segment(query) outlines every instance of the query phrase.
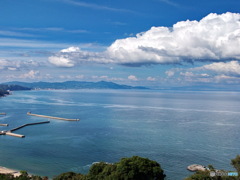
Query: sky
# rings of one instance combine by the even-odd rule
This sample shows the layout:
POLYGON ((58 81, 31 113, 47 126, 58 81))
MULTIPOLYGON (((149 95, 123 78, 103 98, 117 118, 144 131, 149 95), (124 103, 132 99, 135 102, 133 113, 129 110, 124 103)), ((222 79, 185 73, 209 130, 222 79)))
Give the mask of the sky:
POLYGON ((0 0, 0 83, 12 81, 34 82, 41 81, 54 82, 73 81, 111 81, 116 83, 137 86, 145 86, 155 88, 182 87, 193 86, 240 89, 240 0, 234 0, 177 0, 103 0, 99 1, 73 0, 0 0))

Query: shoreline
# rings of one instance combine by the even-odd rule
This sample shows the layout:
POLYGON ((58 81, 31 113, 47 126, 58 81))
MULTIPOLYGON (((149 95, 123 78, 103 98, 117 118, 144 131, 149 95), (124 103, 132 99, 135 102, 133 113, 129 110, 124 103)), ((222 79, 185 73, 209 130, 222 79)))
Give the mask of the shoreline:
POLYGON ((21 175, 20 171, 8 168, 1 166, 0 167, 0 174, 11 174, 15 177, 17 177, 21 175))

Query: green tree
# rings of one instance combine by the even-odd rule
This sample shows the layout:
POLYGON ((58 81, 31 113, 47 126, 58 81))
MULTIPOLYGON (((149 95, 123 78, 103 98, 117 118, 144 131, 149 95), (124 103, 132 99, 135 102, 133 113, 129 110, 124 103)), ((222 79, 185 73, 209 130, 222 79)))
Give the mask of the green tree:
POLYGON ((233 165, 233 166, 237 171, 240 176, 240 155, 237 155, 236 158, 231 160, 231 165, 233 165))
POLYGON ((82 180, 83 176, 84 175, 72 172, 65 172, 67 173, 63 173, 53 178, 53 180, 82 180))
POLYGON ((14 178, 14 176, 10 174, 0 174, 0 179, 3 180, 13 180, 14 178))
POLYGON ((55 177, 53 180, 164 180, 165 176, 164 172, 161 168, 160 164, 155 161, 149 160, 149 159, 136 156, 134 156, 130 158, 122 158, 120 162, 114 163, 112 164, 103 162, 97 163, 92 165, 87 175, 78 174, 73 172, 69 172, 61 174, 55 177))
MULTIPOLYGON (((210 171, 216 171, 214 167, 211 165, 208 166, 209 170, 203 171, 198 171, 192 175, 184 179, 187 180, 239 180, 240 174, 240 155, 237 155, 236 158, 231 160, 231 165, 236 169, 238 173, 238 177, 234 176, 217 176, 211 177, 210 175, 210 171)), ((224 172, 226 173, 227 171, 222 170, 222 172, 224 172)))
POLYGON ((90 168, 89 172, 86 176, 86 179, 95 180, 93 179, 104 180, 163 180, 166 176, 161 168, 160 164, 155 161, 149 160, 149 159, 136 156, 134 156, 130 158, 122 158, 121 161, 113 164, 105 163, 103 162, 95 164, 90 168))

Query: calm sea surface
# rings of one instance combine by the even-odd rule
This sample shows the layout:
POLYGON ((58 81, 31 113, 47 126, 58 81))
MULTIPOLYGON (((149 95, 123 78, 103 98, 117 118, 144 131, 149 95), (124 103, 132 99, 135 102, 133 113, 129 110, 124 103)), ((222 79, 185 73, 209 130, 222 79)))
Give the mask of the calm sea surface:
POLYGON ((27 171, 32 174, 45 175, 52 177, 63 172, 72 171, 86 173, 92 163, 101 161, 110 162, 117 162, 123 157, 129 157, 136 155, 149 158, 160 163, 166 174, 168 180, 180 180, 191 174, 185 169, 189 165, 195 163, 205 165, 211 164, 220 169, 232 170, 230 160, 240 153, 240 93, 234 92, 192 92, 116 90, 57 90, 53 91, 29 91, 15 92, 10 96, 0 99, 0 112, 6 112, 8 116, 0 116, 0 123, 7 123, 10 127, 0 127, 0 131, 10 129, 26 123, 43 121, 47 119, 25 115, 29 111, 38 114, 69 118, 81 118, 79 122, 71 122, 52 120, 50 124, 31 126, 20 129, 15 132, 27 136, 23 139, 7 136, 0 136, 0 166, 27 171))

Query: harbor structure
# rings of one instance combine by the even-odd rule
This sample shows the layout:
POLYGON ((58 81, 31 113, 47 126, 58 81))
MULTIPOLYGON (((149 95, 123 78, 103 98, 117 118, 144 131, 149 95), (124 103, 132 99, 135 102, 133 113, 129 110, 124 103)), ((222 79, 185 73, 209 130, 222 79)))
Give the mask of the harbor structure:
POLYGON ((58 117, 50 116, 35 114, 30 113, 32 112, 28 112, 27 115, 39 117, 53 119, 59 120, 70 121, 78 121, 81 119, 71 119, 58 117))

